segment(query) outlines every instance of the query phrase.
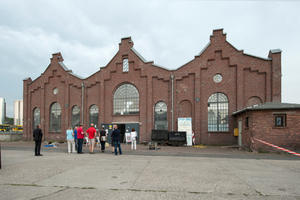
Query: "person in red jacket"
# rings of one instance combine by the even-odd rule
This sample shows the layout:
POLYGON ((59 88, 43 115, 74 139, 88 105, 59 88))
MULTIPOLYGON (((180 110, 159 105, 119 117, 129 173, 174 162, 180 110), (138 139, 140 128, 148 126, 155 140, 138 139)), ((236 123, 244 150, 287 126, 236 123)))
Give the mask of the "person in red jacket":
POLYGON ((77 153, 79 154, 83 154, 82 149, 83 142, 85 134, 84 136, 84 134, 83 127, 82 129, 83 125, 81 123, 78 129, 77 127, 77 134, 78 144, 77 153))
POLYGON ((87 129, 86 133, 88 134, 89 142, 89 150, 91 154, 94 154, 93 149, 94 151, 95 140, 96 132, 97 134, 95 127, 94 129, 94 124, 92 123, 90 128, 87 129))

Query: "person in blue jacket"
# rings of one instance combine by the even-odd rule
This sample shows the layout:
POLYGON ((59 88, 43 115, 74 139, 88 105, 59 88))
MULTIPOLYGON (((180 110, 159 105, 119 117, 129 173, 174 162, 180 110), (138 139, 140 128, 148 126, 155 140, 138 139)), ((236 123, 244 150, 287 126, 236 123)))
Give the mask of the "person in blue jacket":
POLYGON ((115 124, 113 128, 114 128, 113 132, 112 132, 111 136, 113 140, 115 150, 114 151, 116 156, 118 154, 117 147, 119 148, 119 152, 121 156, 122 152, 120 142, 121 141, 120 130, 119 130, 117 125, 115 124))

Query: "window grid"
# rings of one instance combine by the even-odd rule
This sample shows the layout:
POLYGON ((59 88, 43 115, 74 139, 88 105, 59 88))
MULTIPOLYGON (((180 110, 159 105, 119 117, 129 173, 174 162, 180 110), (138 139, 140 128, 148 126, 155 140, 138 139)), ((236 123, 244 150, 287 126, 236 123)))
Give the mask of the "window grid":
POLYGON ((60 132, 61 130, 61 107, 59 103, 56 102, 52 104, 50 108, 50 131, 53 132, 60 132))
POLYGON ((96 126, 94 127, 99 129, 98 124, 98 118, 99 110, 97 106, 96 105, 92 105, 90 108, 89 117, 89 125, 92 123, 96 126))
POLYGON ((128 72, 129 70, 129 65, 127 57, 126 59, 123 59, 123 72, 128 72))
POLYGON ((71 125, 73 129, 75 126, 80 124, 80 109, 76 104, 74 107, 73 105, 71 119, 71 125))
POLYGON ((118 115, 137 114, 139 114, 139 95, 138 91, 135 86, 134 86, 130 84, 123 84, 125 85, 121 85, 116 91, 114 95, 114 99, 113 103, 114 109, 113 114, 118 115))
POLYGON ((226 95, 222 93, 215 93, 209 97, 208 102, 208 131, 227 131, 229 130, 228 119, 228 99, 226 95))
POLYGON ((40 109, 39 108, 35 108, 33 112, 33 130, 35 130, 38 124, 39 126, 40 123, 40 109))
POLYGON ((167 113, 167 105, 166 103, 161 101, 162 102, 158 102, 155 106, 155 129, 158 130, 168 130, 167 113))
POLYGON ((277 127, 286 127, 286 116, 284 115, 274 115, 274 126, 277 127))

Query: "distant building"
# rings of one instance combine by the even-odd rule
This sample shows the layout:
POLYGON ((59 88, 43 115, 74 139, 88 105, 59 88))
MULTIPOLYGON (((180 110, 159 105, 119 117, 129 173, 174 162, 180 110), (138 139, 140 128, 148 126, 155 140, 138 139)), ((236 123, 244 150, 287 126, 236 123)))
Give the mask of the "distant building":
POLYGON ((15 100, 14 103, 14 125, 23 125, 23 100, 15 100))
POLYGON ((5 103, 5 99, 4 98, 0 98, 0 124, 4 124, 5 123, 6 109, 5 111, 6 106, 5 103))

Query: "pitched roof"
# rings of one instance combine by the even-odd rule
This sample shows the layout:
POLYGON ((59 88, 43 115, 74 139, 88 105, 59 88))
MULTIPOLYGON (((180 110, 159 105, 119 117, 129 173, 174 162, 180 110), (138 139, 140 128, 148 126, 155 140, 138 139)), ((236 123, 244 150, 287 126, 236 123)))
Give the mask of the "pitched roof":
POLYGON ((234 112, 233 113, 232 115, 237 115, 244 112, 248 111, 259 110, 270 110, 287 109, 300 109, 300 104, 284 103, 269 102, 259 105, 255 105, 248 107, 242 109, 234 112))

